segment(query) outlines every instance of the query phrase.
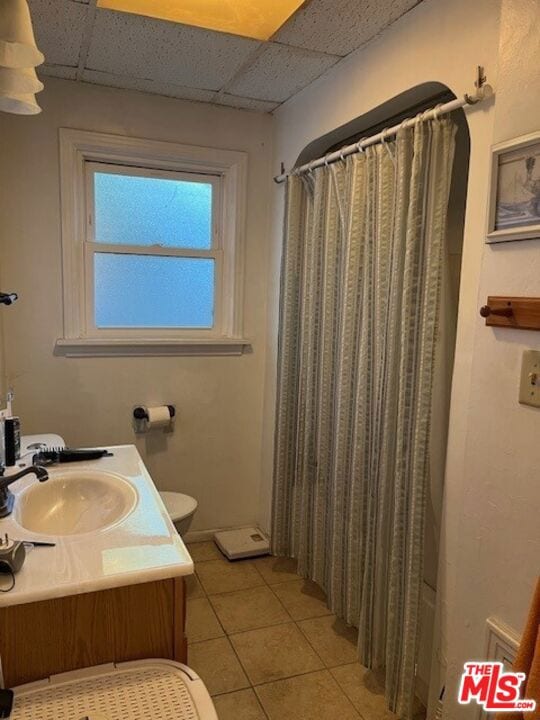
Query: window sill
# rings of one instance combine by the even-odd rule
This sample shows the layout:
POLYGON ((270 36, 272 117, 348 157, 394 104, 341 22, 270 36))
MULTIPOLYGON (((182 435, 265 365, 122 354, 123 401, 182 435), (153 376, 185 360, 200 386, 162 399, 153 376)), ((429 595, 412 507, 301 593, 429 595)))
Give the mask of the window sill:
POLYGON ((235 338, 201 339, 174 339, 164 340, 142 339, 71 339, 61 338, 56 341, 54 352, 55 356, 72 357, 104 357, 151 356, 238 356, 244 354, 251 346, 247 340, 235 338))

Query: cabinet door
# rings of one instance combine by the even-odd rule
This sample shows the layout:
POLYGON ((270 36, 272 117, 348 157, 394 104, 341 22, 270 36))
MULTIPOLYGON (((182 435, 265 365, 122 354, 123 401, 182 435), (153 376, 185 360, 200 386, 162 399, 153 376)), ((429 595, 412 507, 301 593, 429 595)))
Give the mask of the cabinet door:
POLYGON ((5 687, 10 687, 44 678, 54 674, 105 663, 150 658, 174 659, 185 663, 187 659, 187 647, 184 634, 185 622, 185 595, 183 578, 177 578, 15 606, 0 608, 0 653, 5 687))

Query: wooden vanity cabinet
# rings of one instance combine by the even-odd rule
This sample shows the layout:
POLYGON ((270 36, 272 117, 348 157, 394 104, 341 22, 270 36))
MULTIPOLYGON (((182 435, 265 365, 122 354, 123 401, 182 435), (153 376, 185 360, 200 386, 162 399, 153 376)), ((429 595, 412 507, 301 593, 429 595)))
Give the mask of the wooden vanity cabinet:
POLYGON ((0 608, 0 653, 5 687, 13 687, 20 684, 46 678, 50 675, 105 663, 154 658, 165 658, 187 663, 187 644, 185 634, 185 579, 181 577, 37 602, 0 608))

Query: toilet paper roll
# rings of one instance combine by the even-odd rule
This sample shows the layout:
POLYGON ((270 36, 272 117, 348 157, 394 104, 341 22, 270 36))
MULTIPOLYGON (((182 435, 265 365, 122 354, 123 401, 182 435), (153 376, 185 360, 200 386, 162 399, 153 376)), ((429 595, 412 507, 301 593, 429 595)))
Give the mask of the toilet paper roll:
POLYGON ((168 406, 147 407, 148 416, 147 427, 148 430, 168 427, 171 425, 171 414, 168 406))

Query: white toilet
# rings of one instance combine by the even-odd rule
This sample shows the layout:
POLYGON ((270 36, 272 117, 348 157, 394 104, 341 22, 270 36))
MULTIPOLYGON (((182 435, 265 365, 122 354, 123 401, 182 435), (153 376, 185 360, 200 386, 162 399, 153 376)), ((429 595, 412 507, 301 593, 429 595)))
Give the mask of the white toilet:
POLYGON ((161 498, 176 529, 180 536, 184 537, 191 525, 195 511, 197 510, 198 504, 197 500, 187 495, 181 493, 168 491, 160 491, 161 498))

